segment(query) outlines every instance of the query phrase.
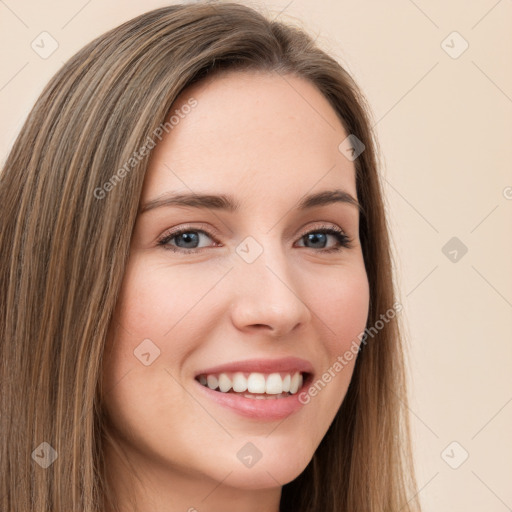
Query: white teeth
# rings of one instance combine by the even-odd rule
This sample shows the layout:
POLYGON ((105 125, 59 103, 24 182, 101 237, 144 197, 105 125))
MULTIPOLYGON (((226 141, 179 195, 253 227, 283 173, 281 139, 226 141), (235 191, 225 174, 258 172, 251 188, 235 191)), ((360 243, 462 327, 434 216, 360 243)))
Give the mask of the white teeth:
POLYGON ((218 378, 213 375, 208 375, 207 378, 207 384, 210 389, 215 390, 218 386, 218 378))
POLYGON ((248 391, 251 393, 265 393, 265 378, 263 374, 259 373, 250 373, 248 380, 248 391))
POLYGON ((291 380, 290 387, 290 393, 294 394, 302 385, 302 378, 301 374, 297 373, 295 373, 292 378, 291 380))
MULTIPOLYGON (((246 392, 251 393, 273 395, 274 398, 278 395, 294 394, 303 386, 303 376, 299 371, 292 374, 281 374, 276 372, 267 375, 257 372, 249 373, 237 372, 233 374, 223 373, 216 375, 201 375, 198 380, 203 385, 208 387, 213 390, 218 390, 225 393, 230 392, 232 388, 234 393, 242 393, 246 392)), ((249 396, 252 398, 261 398, 259 397, 249 396)))
POLYGON ((282 387, 282 391, 285 392, 289 392, 290 390, 290 385, 291 379, 290 375, 286 375, 284 379, 283 380, 282 387))
POLYGON ((225 373, 221 373, 219 377, 219 387, 220 391, 224 392, 228 392, 231 389, 232 385, 231 380, 225 373))
POLYGON ((265 391, 268 394, 278 394, 282 393, 283 389, 283 381, 279 373, 273 373, 268 376, 266 380, 266 384, 265 391))
POLYGON ((243 374, 239 372, 233 376, 233 391, 238 392, 243 392, 247 391, 247 380, 243 374))

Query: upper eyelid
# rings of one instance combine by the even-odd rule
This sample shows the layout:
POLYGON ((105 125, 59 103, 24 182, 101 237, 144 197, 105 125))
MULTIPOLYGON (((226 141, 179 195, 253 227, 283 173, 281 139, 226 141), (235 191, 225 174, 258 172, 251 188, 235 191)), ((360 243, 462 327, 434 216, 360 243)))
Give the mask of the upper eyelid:
POLYGON ((164 234, 159 237, 158 240, 164 239, 170 236, 174 236, 182 232, 191 231, 196 231, 201 232, 209 236, 220 236, 219 232, 214 228, 205 226, 201 224, 198 226, 190 226, 185 224, 183 227, 179 227, 170 229, 165 231, 164 234))

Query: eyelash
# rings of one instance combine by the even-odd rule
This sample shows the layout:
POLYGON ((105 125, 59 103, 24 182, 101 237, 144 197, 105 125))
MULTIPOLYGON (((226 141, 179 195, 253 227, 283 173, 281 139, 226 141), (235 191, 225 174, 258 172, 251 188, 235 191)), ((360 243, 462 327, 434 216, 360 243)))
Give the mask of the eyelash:
MULTIPOLYGON (((343 249, 351 249, 353 240, 348 236, 340 228, 333 226, 320 226, 303 234, 298 240, 302 240, 307 234, 316 233, 329 234, 335 236, 340 246, 336 248, 315 250, 314 248, 309 248, 317 252, 330 253, 339 252, 343 249)), ((177 237, 185 233, 193 232, 202 233, 213 239, 215 238, 205 230, 193 227, 185 227, 171 233, 163 235, 163 237, 158 240, 157 245, 166 250, 169 250, 175 253, 192 254, 200 252, 207 248, 191 249, 184 249, 169 245, 168 242, 177 237)))

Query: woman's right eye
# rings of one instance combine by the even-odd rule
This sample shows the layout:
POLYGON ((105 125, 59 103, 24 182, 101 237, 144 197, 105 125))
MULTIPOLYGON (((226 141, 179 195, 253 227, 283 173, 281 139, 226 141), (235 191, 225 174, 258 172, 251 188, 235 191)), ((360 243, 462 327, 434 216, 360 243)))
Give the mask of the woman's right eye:
POLYGON ((158 241, 158 245, 164 247, 162 248, 176 252, 181 252, 189 254, 199 252, 197 249, 200 238, 199 233, 211 239, 213 238, 206 232, 202 230, 188 228, 190 229, 182 229, 166 235, 158 241), (170 241, 175 241, 182 244, 181 246, 171 245, 170 241))

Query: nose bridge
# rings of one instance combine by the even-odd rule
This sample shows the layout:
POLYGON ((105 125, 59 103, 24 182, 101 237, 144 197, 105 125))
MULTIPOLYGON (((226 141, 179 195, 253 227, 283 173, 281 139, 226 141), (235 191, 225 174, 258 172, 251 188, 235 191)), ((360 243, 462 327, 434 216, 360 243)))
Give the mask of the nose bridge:
POLYGON ((240 328, 247 327, 251 325, 265 325, 282 334, 308 321, 310 312, 302 297, 297 277, 293 271, 292 262, 284 250, 282 243, 270 234, 259 236, 259 241, 252 237, 247 237, 237 248, 236 271, 234 277, 237 281, 236 302, 233 309, 233 321, 240 328))

